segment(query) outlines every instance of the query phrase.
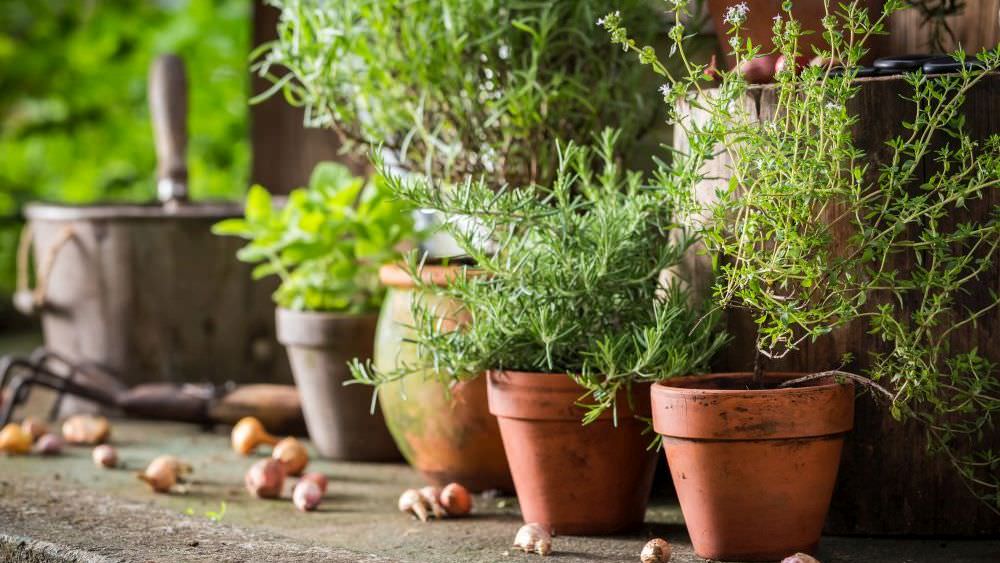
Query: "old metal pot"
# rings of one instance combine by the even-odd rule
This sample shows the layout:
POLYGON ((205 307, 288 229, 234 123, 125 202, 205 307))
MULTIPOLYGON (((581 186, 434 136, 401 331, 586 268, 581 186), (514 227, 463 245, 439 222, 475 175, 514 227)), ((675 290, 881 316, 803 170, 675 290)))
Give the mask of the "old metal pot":
POLYGON ((150 102, 156 136, 159 203, 144 205, 77 205, 31 204, 24 209, 28 223, 19 254, 20 271, 15 303, 23 313, 40 315, 46 347, 74 361, 99 363, 113 371, 124 383, 208 381, 212 382, 291 381, 286 360, 275 339, 273 308, 269 297, 275 285, 251 281, 251 267, 236 261, 239 240, 211 235, 211 226, 221 219, 241 215, 241 207, 234 203, 192 203, 187 200, 186 128, 186 79, 182 60, 166 55, 155 62, 150 75, 150 102), (32 247, 36 265, 35 288, 29 288, 28 262, 32 247))

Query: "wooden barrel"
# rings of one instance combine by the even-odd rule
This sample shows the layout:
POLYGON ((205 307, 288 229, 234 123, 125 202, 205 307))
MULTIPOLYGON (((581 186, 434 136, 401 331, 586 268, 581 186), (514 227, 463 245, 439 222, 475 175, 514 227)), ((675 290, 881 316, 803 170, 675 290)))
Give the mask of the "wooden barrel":
MULTIPOLYGON (((828 534, 984 536, 1000 534, 1000 517, 970 493, 965 483, 945 459, 927 455, 924 431, 918 424, 895 422, 885 407, 874 404, 869 396, 858 398, 855 426, 846 443, 837 487, 827 522, 828 534)), ((859 118, 854 130, 855 142, 875 163, 883 161, 890 152, 883 142, 902 131, 901 122, 913 119, 913 106, 900 98, 911 89, 901 77, 860 79, 861 89, 847 109, 859 118)), ((869 352, 878 351, 883 344, 869 334, 866 320, 846 326, 813 343, 804 343, 799 351, 780 361, 768 363, 767 368, 780 371, 819 371, 838 367, 844 354, 850 352, 855 359, 848 369, 861 374, 869 367, 869 352)), ((969 135, 978 140, 1000 131, 1000 76, 989 76, 969 93, 964 109, 969 135)), ((729 312, 726 324, 734 339, 715 368, 720 371, 746 371, 753 368, 755 324, 745 313, 729 312)), ((966 350, 974 346, 992 361, 1000 363, 1000 348, 994 340, 1000 336, 1000 310, 994 310, 979 320, 978 325, 956 331, 951 342, 954 350, 966 350)), ((747 106, 761 120, 774 114, 775 91, 773 86, 754 87, 748 94, 747 106)), ((709 164, 710 174, 721 178, 706 181, 697 188, 702 199, 711 198, 716 187, 728 181, 728 163, 724 154, 709 164)), ((688 277, 702 290, 707 286, 711 267, 705 257, 691 254, 686 263, 688 277)), ((991 281, 979 294, 968 295, 957 305, 982 306, 990 288, 1000 292, 1000 268, 996 267, 983 278, 991 281)), ((967 213, 957 221, 989 213, 1000 201, 1000 193, 993 189, 983 200, 968 203, 967 213)), ((983 448, 1000 449, 1000 427, 985 436, 983 448)), ((679 127, 675 131, 675 146, 684 151, 688 147, 679 127)), ((682 115, 695 120, 700 116, 688 108, 681 108, 682 115)), ((849 233, 833 233, 845 237, 849 233)))

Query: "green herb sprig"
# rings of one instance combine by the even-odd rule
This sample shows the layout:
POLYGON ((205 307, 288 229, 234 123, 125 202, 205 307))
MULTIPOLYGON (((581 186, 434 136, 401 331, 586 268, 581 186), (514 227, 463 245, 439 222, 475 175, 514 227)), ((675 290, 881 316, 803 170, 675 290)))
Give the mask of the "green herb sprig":
MULTIPOLYGON (((716 314, 705 317, 678 279, 663 279, 663 272, 676 266, 694 241, 673 221, 673 212, 659 191, 644 186, 639 173, 622 171, 613 156, 618 134, 606 130, 590 149, 571 143, 557 145, 558 167, 552 186, 494 190, 484 182, 469 180, 448 192, 423 179, 388 178, 392 191, 416 207, 437 210, 450 219, 443 226, 475 264, 444 287, 418 283, 419 290, 451 298, 462 306, 453 312, 432 310, 419 299, 414 301, 415 341, 420 356, 446 383, 477 377, 487 370, 498 369, 571 374, 588 390, 581 399, 589 408, 586 422, 615 406, 616 393, 636 383, 702 372, 727 338, 716 330, 716 314), (457 330, 447 330, 461 317, 471 321, 457 330)), ((370 365, 354 364, 355 378, 374 386, 403 377, 417 369, 406 366, 389 373, 376 372, 370 365)), ((412 256, 410 266, 414 279, 421 264, 412 256)))
POLYGON ((281 284, 273 297, 280 307, 296 310, 361 313, 378 310, 385 292, 378 280, 378 267, 400 258, 400 245, 412 241, 414 234, 412 219, 402 203, 393 198, 382 178, 376 177, 370 182, 352 175, 346 167, 333 163, 320 163, 314 171, 308 187, 293 191, 282 206, 275 206, 268 191, 260 186, 252 186, 246 201, 245 218, 224 220, 213 227, 213 233, 243 237, 250 242, 237 253, 240 260, 259 264, 252 273, 256 279, 275 274, 281 278, 281 284))
POLYGON ((460 183, 467 175, 484 176, 493 186, 550 182, 559 156, 553 151, 552 138, 588 142, 592 132, 611 124, 624 131, 619 150, 625 152, 644 130, 654 125, 656 105, 642 94, 646 77, 605 41, 594 25, 595 19, 613 6, 629 11, 634 32, 651 41, 661 24, 662 14, 643 0, 585 0, 550 2, 509 2, 505 0, 436 0, 428 2, 401 0, 270 0, 280 11, 277 41, 263 46, 254 55, 256 72, 274 82, 262 98, 281 92, 291 104, 304 107, 306 125, 336 129, 348 145, 365 152, 371 144, 393 150, 402 166, 442 182, 460 183))
MULTIPOLYGON (((669 79, 663 97, 670 108, 687 107, 696 120, 674 112, 675 126, 682 127, 692 147, 659 166, 658 182, 686 223, 699 232, 720 267, 715 295, 720 307, 747 309, 758 323, 757 350, 764 357, 781 358, 851 322, 867 322, 873 339, 881 342, 885 352, 872 351, 866 384, 888 398, 895 418, 918 420, 926 429, 929 449, 946 457, 981 500, 1000 511, 1000 456, 981 443, 1000 411, 1000 386, 996 366, 973 347, 955 348, 951 336, 999 308, 1000 298, 991 287, 1000 249, 1000 209, 972 216, 966 205, 990 196, 1000 185, 1000 135, 979 141, 969 137, 961 110, 968 93, 1000 66, 1000 49, 981 51, 978 63, 949 76, 905 75, 910 94, 900 101, 913 107, 914 119, 900 124, 904 133, 885 139, 888 156, 879 160, 859 149, 851 132, 858 119, 846 109, 860 90, 854 79, 869 37, 885 32, 885 18, 906 6, 902 0, 889 0, 876 18, 854 1, 827 10, 822 32, 828 46, 814 54, 826 64, 778 73, 773 89, 778 101, 772 117, 760 118, 747 100, 748 85, 739 72, 716 71, 719 82, 686 56, 681 19, 686 2, 670 0, 679 19, 670 33, 672 54, 687 71, 672 77, 653 51, 630 38, 623 22, 613 16, 604 22, 613 42, 638 55, 639 62, 669 79), (706 164, 721 154, 729 161, 728 177, 709 204, 697 196, 697 186, 709 180, 706 164), (924 167, 934 172, 923 178, 924 167)), ((790 16, 790 1, 773 26, 776 49, 789 60, 796 60, 803 27, 790 16)), ((763 53, 742 34, 746 5, 728 14, 730 42, 738 64, 763 53)), ((838 366, 817 366, 824 375, 838 366)), ((965 63, 965 53, 955 53, 956 60, 965 63)))

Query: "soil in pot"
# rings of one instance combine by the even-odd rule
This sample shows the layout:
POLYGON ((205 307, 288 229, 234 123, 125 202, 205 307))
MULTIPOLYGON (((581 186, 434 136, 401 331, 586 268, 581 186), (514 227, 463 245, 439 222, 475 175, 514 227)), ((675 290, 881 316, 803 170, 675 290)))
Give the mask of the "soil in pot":
MULTIPOLYGON (((497 417, 511 469, 521 510, 526 522, 538 522, 557 534, 580 535, 611 534, 634 529, 642 525, 656 462, 656 451, 648 450, 650 435, 642 435, 648 424, 637 419, 630 409, 628 396, 623 391, 618 399, 618 425, 614 424, 611 411, 585 427, 582 423, 583 410, 576 405, 584 391, 567 375, 502 371, 488 373, 489 408, 497 417)), ((648 385, 634 385, 632 402, 638 416, 649 417, 648 385)))
POLYGON ((352 315, 316 312, 294 311, 278 308, 277 313, 277 331, 279 341, 286 346, 310 438, 323 457, 348 461, 397 461, 400 456, 379 410, 373 414, 370 410, 372 390, 364 386, 343 384, 353 379, 347 365, 353 358, 366 359, 371 358, 377 315, 352 315))
MULTIPOLYGON (((456 481, 475 493, 488 490, 513 491, 513 486, 496 419, 488 411, 484 376, 449 388, 429 369, 411 374, 399 381, 384 385, 379 392, 379 400, 389 428, 398 446, 410 464, 430 483, 440 486, 456 481)), ((458 307, 452 302, 432 295, 418 294, 408 273, 402 267, 391 265, 381 269, 380 276, 388 291, 378 323, 374 361, 376 369, 388 371, 403 365, 415 365, 418 361, 415 347, 404 342, 412 333, 413 319, 410 305, 418 296, 426 305, 440 311, 443 316, 454 317, 458 307)), ((458 267, 429 265, 423 268, 424 281, 441 284, 459 271, 458 267)), ((454 326, 465 320, 459 317, 454 326)))
POLYGON ((830 378, 795 387, 776 389, 778 383, 804 374, 768 374, 764 389, 751 389, 751 373, 740 373, 678 378, 651 386, 653 429, 662 436, 665 453, 695 552, 703 558, 727 561, 775 561, 795 552, 816 552, 835 483, 844 436, 853 426, 854 388, 852 383, 839 383, 830 378))

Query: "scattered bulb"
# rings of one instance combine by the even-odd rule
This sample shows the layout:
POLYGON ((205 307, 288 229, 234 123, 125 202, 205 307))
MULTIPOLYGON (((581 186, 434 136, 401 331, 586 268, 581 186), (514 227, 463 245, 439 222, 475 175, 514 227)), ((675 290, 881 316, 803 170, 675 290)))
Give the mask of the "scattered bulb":
POLYGON ((267 433, 263 425, 257 418, 251 417, 245 417, 240 420, 234 426, 231 433, 231 442, 233 450, 243 455, 248 455, 256 449, 260 444, 274 445, 278 442, 277 438, 267 433))
POLYGON ((458 483, 452 483, 443 488, 439 495, 439 500, 449 516, 463 516, 468 514, 471 510, 471 497, 467 489, 458 483))
POLYGON ((641 563, 665 563, 670 561, 672 550, 670 544, 666 541, 660 538, 654 538, 647 543, 643 548, 640 555, 640 559, 641 563))
POLYGON ((15 455, 26 454, 30 452, 33 441, 31 435, 18 424, 11 423, 4 426, 0 433, 0 452, 15 455))
POLYGON ((161 493, 169 492, 172 487, 177 483, 182 481, 183 476, 191 472, 191 467, 173 456, 167 455, 156 457, 143 472, 137 475, 139 479, 145 482, 151 487, 154 492, 161 493))
POLYGON ((245 486, 252 495, 259 498, 278 498, 282 491, 285 475, 285 469, 281 462, 275 459, 263 459, 255 463, 248 471, 245 476, 245 486))
POLYGON ((428 517, 427 510, 427 506, 422 496, 418 490, 414 489, 408 489, 402 493, 398 501, 398 509, 402 512, 411 513, 423 522, 426 522, 428 517))
POLYGON ((112 446, 105 444, 96 446, 92 453, 92 458, 94 462, 98 467, 109 468, 114 468, 118 463, 118 455, 116 450, 112 446))
POLYGON ((62 431, 63 437, 67 443, 93 445, 104 443, 108 440, 111 430, 110 424, 106 418, 102 416, 86 415, 75 415, 68 418, 64 423, 62 427, 62 431))
POLYGON ((308 453, 305 447, 300 441, 293 437, 288 437, 283 439, 275 445, 272 454, 272 458, 278 460, 283 465, 286 475, 297 476, 301 474, 308 463, 309 459, 308 453))
POLYGON ((551 535, 544 527, 537 523, 528 523, 521 527, 516 534, 514 541, 514 547, 520 548, 526 553, 536 553, 543 556, 548 556, 551 552, 551 535))
POLYGON ((47 433, 39 437, 34 446, 34 452, 43 455, 59 455, 64 447, 65 444, 63 439, 58 434, 47 433))
POLYGON ((297 509, 304 512, 314 510, 320 503, 323 494, 319 487, 315 482, 307 480, 300 480, 294 487, 292 496, 293 502, 297 509))

